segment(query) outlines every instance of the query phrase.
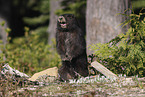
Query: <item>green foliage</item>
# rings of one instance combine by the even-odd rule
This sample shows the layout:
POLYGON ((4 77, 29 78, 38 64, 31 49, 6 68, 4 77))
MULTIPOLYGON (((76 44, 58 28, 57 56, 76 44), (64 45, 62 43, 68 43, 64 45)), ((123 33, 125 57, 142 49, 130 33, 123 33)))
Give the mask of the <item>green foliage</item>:
MULTIPOLYGON (((56 52, 55 46, 53 48, 55 49, 52 49, 52 46, 48 45, 46 39, 43 39, 40 33, 33 32, 29 32, 29 28, 27 27, 25 27, 25 36, 21 38, 17 38, 13 40, 13 43, 10 43, 6 44, 5 48, 1 46, 2 52, 0 55, 1 61, 2 59, 1 63, 9 63, 10 66, 28 74, 34 74, 36 72, 46 69, 50 67, 59 66, 61 65, 61 61, 59 56, 56 52)), ((55 45, 55 41, 54 44, 55 45)), ((46 36, 47 38, 47 35, 46 36)))
POLYGON ((133 8, 138 9, 136 8, 141 8, 145 7, 145 0, 133 0, 132 3, 133 8))
POLYGON ((3 25, 4 27, 5 21, 2 21, 0 24, 3 28, 3 25))
POLYGON ((102 64, 103 64, 107 67, 112 71, 117 74, 125 74, 129 76, 135 75, 144 76, 145 76, 145 19, 143 16, 145 13, 140 13, 139 15, 133 14, 131 14, 129 15, 130 19, 124 22, 124 25, 131 23, 132 27, 130 27, 126 33, 127 34, 123 34, 123 33, 119 35, 108 43, 102 44, 101 43, 92 45, 89 48, 95 52, 94 54, 97 58, 97 62, 98 61, 102 64))
MULTIPOLYGON (((33 7, 33 10, 41 12, 43 14, 48 14, 49 12, 49 0, 39 0, 41 1, 37 0, 37 4, 36 2, 32 2, 36 4, 37 5, 33 7)), ((33 0, 29 0, 31 1, 33 0)))
POLYGON ((39 15, 41 16, 30 18, 32 17, 24 17, 24 19, 23 19, 25 23, 27 23, 29 25, 33 26, 37 24, 42 24, 47 21, 48 21, 49 17, 49 15, 39 15))
POLYGON ((27 26, 31 27, 35 32, 40 31, 41 34, 42 32, 45 36, 47 30, 49 19, 49 0, 38 0, 40 1, 36 0, 29 0, 29 3, 28 1, 27 5, 29 9, 29 10, 33 10, 31 11, 36 13, 32 16, 24 17, 23 20, 26 25, 27 23, 27 26), (42 28, 45 30, 40 30, 42 28))
MULTIPOLYGON (((86 5, 86 0, 81 0, 83 1, 79 0, 69 1, 64 0, 62 3, 62 5, 63 9, 60 9, 55 12, 58 16, 59 15, 66 13, 67 14, 73 14, 77 17, 82 17, 82 12, 81 11, 86 5), (66 5, 67 5, 67 6, 66 7, 66 5)), ((83 11, 84 11, 84 10, 83 9, 83 11)))

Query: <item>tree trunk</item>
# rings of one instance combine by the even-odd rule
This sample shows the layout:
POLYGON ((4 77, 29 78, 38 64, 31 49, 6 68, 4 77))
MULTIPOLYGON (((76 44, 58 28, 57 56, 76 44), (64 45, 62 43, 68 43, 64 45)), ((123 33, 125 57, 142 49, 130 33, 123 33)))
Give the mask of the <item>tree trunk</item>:
POLYGON ((0 25, 0 41, 1 39, 5 45, 6 43, 7 38, 6 34, 5 29, 8 27, 11 16, 10 12, 11 14, 11 2, 13 1, 5 0, 0 0, 0 24, 1 24, 4 20, 5 24, 4 26, 0 25))
POLYGON ((55 15, 55 12, 56 10, 61 8, 61 1, 63 0, 50 0, 50 20, 47 32, 49 33, 48 42, 50 44, 52 44, 52 39, 55 39, 56 30, 57 24, 57 15, 55 15))
MULTIPOLYGON (((86 22, 87 40, 87 46, 98 43, 104 43, 108 42, 116 36, 121 33, 125 33, 127 31, 127 27, 122 28, 122 27, 118 25, 121 24, 126 18, 127 17, 120 15, 116 15, 119 13, 124 13, 124 11, 128 9, 130 4, 130 0, 87 0, 87 7, 86 22)), ((87 50, 89 55, 90 54, 94 52, 90 52, 92 51, 87 50)))
POLYGON ((6 44, 7 38, 5 30, 7 27, 7 21, 1 17, 0 18, 0 24, 4 21, 6 22, 4 26, 2 26, 0 25, 0 40, 2 40, 4 44, 6 44))

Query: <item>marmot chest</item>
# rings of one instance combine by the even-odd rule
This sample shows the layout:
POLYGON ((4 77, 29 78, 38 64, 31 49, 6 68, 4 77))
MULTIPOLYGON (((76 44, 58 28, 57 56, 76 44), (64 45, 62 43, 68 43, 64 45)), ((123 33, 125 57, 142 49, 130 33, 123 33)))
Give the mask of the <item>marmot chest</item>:
POLYGON ((66 46, 69 45, 73 44, 74 46, 77 39, 78 41, 78 36, 74 33, 69 33, 68 31, 65 35, 65 37, 64 42, 66 46))

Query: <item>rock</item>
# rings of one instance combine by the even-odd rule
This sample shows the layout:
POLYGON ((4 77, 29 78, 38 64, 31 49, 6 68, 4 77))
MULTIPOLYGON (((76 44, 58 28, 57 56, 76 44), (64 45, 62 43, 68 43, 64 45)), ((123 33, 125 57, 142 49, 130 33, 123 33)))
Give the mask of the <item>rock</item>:
POLYGON ((30 77, 26 74, 14 69, 13 68, 8 65, 10 64, 5 64, 3 67, 2 71, 1 72, 2 75, 6 75, 4 74, 8 73, 14 76, 17 76, 25 78, 29 78, 30 77))
MULTIPOLYGON (((36 73, 30 78, 28 80, 32 81, 36 81, 36 80, 41 78, 42 80, 42 77, 46 76, 48 78, 48 75, 51 81, 53 80, 51 78, 55 79, 53 78, 58 76, 58 68, 56 67, 52 67, 54 68, 49 68, 40 72, 36 73)), ((47 80, 48 80, 49 79, 47 79, 47 80)))

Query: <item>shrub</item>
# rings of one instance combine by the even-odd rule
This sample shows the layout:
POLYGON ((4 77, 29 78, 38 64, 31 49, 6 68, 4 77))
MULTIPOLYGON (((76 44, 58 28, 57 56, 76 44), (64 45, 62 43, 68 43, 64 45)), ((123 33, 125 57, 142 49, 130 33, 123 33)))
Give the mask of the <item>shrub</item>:
MULTIPOLYGON (((0 55, 1 60, 4 60, 0 62, 3 63, 9 63, 10 66, 28 74, 34 74, 36 72, 49 68, 49 67, 60 66, 61 62, 59 55, 56 52, 55 45, 54 47, 55 43, 54 41, 54 45, 48 45, 47 43, 47 39, 44 39, 40 33, 32 32, 30 34, 29 29, 30 28, 25 27, 25 36, 20 38, 15 38, 12 43, 8 43, 4 46, 6 47, 1 47, 2 53, 0 55), (5 60, 3 59, 5 56, 5 60)), ((47 35, 46 36, 47 38, 47 35)))
POLYGON ((96 44, 90 46, 90 49, 94 51, 95 58, 96 56, 98 61, 102 64, 103 64, 107 67, 112 71, 117 74, 125 74, 129 76, 135 75, 144 76, 145 76, 145 19, 144 17, 145 13, 140 13, 139 15, 135 14, 131 14, 129 15, 130 19, 124 22, 124 25, 131 23, 132 26, 127 30, 129 31, 124 34, 123 33, 119 35, 115 38, 110 41, 110 42, 103 44, 100 43, 96 44))

